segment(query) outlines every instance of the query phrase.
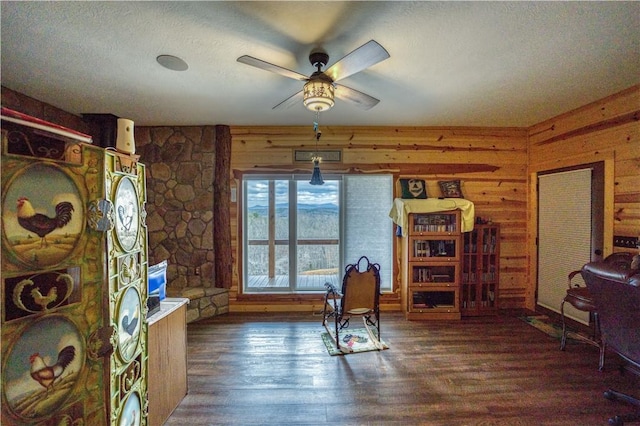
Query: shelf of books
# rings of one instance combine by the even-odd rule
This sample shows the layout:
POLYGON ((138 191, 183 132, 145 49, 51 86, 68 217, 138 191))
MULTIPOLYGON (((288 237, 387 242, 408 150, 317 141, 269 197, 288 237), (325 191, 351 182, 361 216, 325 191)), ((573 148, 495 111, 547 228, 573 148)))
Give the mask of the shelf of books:
POLYGON ((489 225, 476 225, 473 231, 464 234, 463 241, 461 292, 461 298, 460 302, 462 316, 496 315, 498 311, 499 269, 499 263, 500 255, 499 251, 500 229, 496 223, 489 225))
POLYGON ((456 210, 436 213, 413 213, 409 215, 409 224, 408 235, 403 238, 402 259, 402 303, 406 318, 411 320, 434 319, 460 319, 460 305, 459 284, 462 249, 460 218, 460 212, 456 210))
POLYGON ((454 210, 456 211, 431 213, 411 213, 409 216, 410 235, 436 235, 440 234, 451 235, 460 235, 460 210, 454 210))

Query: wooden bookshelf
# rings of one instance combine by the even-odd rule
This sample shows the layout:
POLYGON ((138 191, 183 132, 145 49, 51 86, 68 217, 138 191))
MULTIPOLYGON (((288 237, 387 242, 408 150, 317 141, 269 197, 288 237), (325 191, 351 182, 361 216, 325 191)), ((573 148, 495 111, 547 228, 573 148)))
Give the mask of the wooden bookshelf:
POLYGON ((463 245, 461 287, 461 298, 460 303, 462 316, 471 316, 494 315, 498 313, 499 270, 500 248, 500 227, 496 224, 486 225, 476 225, 473 231, 464 234, 463 245))
POLYGON ((461 252, 461 233, 460 210, 430 213, 409 213, 409 223, 407 235, 403 237, 402 260, 402 304, 405 317, 410 320, 443 319, 457 319, 461 318, 459 300, 459 284, 461 252))

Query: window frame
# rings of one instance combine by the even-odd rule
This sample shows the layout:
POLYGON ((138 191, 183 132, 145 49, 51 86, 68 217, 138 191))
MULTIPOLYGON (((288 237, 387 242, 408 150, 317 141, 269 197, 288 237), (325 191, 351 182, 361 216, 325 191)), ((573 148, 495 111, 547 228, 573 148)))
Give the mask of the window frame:
MULTIPOLYGON (((296 202, 292 203, 292 194, 297 193, 297 184, 291 185, 297 181, 309 180, 308 174, 288 173, 259 173, 255 174, 246 174, 240 178, 240 185, 242 189, 242 199, 239 212, 242 216, 241 225, 241 236, 239 257, 242 263, 239 279, 239 294, 248 295, 299 295, 324 293, 324 289, 303 290, 297 287, 297 264, 298 256, 296 250, 289 252, 289 282, 287 287, 248 287, 247 255, 249 242, 247 236, 248 203, 247 182, 258 180, 274 181, 279 180, 289 180, 289 228, 288 245, 299 244, 297 233, 298 203, 297 194, 294 198, 296 202)), ((342 278, 342 272, 347 263, 352 263, 354 259, 345 259, 346 217, 346 198, 344 178, 349 179, 350 174, 325 173, 323 176, 326 182, 332 180, 338 181, 339 228, 338 247, 339 262, 337 284, 340 285, 342 278)), ((383 293, 393 293, 394 284, 393 279, 393 261, 389 261, 389 270, 385 276, 383 293)), ((388 254, 390 260, 393 256, 394 251, 393 232, 393 225, 390 219, 388 230, 389 237, 388 254)), ((383 176, 389 179, 390 190, 388 203, 390 207, 393 202, 393 183, 396 177, 392 174, 377 174, 369 176, 383 176)), ((312 244, 319 241, 311 241, 312 244)))

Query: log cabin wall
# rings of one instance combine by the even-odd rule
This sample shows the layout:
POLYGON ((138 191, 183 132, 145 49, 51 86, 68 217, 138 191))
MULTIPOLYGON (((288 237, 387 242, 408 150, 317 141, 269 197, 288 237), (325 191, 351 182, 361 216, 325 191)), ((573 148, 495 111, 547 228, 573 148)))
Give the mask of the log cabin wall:
POLYGON ((638 251, 613 247, 613 235, 640 237, 640 84, 616 94, 532 126, 529 130, 529 235, 529 258, 530 282, 525 306, 533 310, 535 303, 537 253, 535 244, 537 233, 537 199, 536 184, 538 172, 600 161, 605 162, 604 255, 617 251, 638 251))
MULTIPOLYGON (((426 179, 428 195, 436 197, 440 195, 438 180, 461 179, 464 197, 475 203, 476 215, 501 224, 501 246, 500 307, 507 308, 524 306, 527 287, 527 129, 509 128, 345 127, 321 126, 322 134, 318 148, 342 150, 342 163, 322 163, 322 173, 334 171, 350 173, 393 173, 395 177, 418 177, 426 179)), ((312 164, 294 162, 294 149, 315 149, 314 133, 311 126, 303 127, 253 127, 231 126, 232 144, 231 166, 239 201, 241 197, 240 177, 245 173, 284 171, 311 173, 312 164)), ((230 311, 316 311, 321 308, 321 298, 317 296, 268 296, 240 294, 241 246, 242 236, 238 225, 240 204, 232 202, 231 207, 233 266, 233 282, 230 292, 230 311)), ((399 293, 382 296, 382 309, 399 309, 399 293)), ((396 262, 394 289, 399 286, 399 270, 396 262)))
MULTIPOLYGON (((340 128, 322 127, 321 148, 341 148, 344 162, 339 165, 322 164, 323 171, 334 168, 355 173, 389 171, 397 177, 425 177, 429 194, 440 194, 436 181, 452 178, 461 179, 464 196, 475 202, 477 215, 502 224, 501 252, 500 307, 535 307, 536 263, 535 236, 536 224, 535 185, 529 184, 537 171, 590 162, 602 159, 614 165, 608 168, 612 184, 608 188, 610 201, 605 212, 608 251, 613 251, 611 239, 612 235, 640 235, 640 124, 638 120, 640 104, 640 86, 635 86, 594 103, 535 125, 528 129, 446 128, 340 128)), ((293 149, 315 148, 315 141, 311 127, 237 127, 231 127, 232 139, 231 170, 233 177, 261 166, 266 170, 311 170, 311 166, 293 162, 293 149)), ((231 203, 231 227, 233 266, 231 294, 232 310, 309 310, 317 306, 318 300, 270 298, 263 300, 239 296, 238 203, 231 203)), ((89 134, 91 130, 82 118, 2 86, 2 105, 89 134)), ((383 298, 383 305, 388 309, 398 307, 397 296, 383 298)), ((152 142, 150 135, 147 141, 141 132, 140 145, 161 143, 162 138, 152 142)), ((150 247, 149 257, 160 260, 164 257, 150 247)), ((186 281, 195 286, 201 278, 192 276, 186 281)), ((202 135, 201 130, 193 128, 187 131, 202 135)))

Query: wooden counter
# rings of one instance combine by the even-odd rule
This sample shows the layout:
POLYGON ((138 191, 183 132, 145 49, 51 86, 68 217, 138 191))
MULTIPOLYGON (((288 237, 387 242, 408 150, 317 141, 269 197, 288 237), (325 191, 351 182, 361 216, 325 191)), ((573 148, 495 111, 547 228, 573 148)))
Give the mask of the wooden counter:
POLYGON ((149 405, 148 426, 162 426, 187 393, 187 360, 186 329, 186 309, 189 299, 183 298, 167 298, 160 302, 160 311, 148 318, 148 401, 149 405))

